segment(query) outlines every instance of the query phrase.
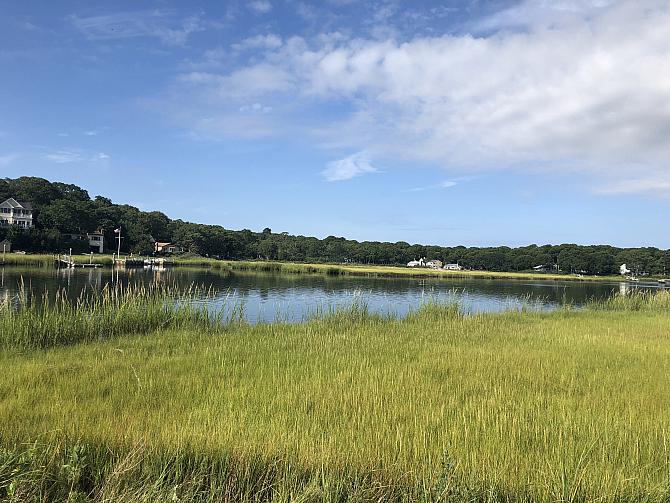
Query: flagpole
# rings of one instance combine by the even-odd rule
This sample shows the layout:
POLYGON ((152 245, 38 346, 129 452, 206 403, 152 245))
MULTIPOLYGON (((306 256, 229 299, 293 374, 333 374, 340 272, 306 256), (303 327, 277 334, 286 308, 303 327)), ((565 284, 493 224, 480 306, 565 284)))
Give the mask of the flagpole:
POLYGON ((120 225, 118 229, 118 235, 117 237, 118 241, 117 258, 120 259, 120 253, 121 239, 121 234, 122 226, 120 225))

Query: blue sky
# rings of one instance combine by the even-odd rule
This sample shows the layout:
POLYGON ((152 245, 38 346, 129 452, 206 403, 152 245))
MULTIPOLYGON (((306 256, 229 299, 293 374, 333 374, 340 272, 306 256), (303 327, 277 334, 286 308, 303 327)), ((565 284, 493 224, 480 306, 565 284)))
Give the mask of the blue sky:
POLYGON ((665 0, 502 0, 442 1, 356 0, 156 1, 0 1, 0 176, 34 175, 77 184, 113 200, 167 213, 170 217, 240 229, 286 231, 295 234, 447 245, 512 245, 568 242, 669 248, 670 160, 670 11, 665 0))

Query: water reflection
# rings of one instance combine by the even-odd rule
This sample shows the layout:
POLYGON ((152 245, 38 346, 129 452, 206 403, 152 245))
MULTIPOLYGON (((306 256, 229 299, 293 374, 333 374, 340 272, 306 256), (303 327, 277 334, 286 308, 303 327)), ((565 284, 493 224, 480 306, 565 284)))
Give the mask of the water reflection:
POLYGON ((566 304, 578 307, 593 299, 604 299, 618 292, 627 293, 633 289, 658 288, 658 284, 630 283, 571 282, 459 279, 370 278, 309 275, 290 275, 247 273, 228 273, 221 271, 181 268, 157 270, 133 269, 128 270, 94 269, 32 269, 0 268, 0 298, 5 302, 16 303, 18 299, 30 298, 34 301, 52 300, 57 290, 64 289, 68 298, 76 298, 84 292, 99 291, 109 284, 137 285, 150 283, 155 281, 184 288, 194 285, 204 287, 209 293, 205 299, 213 309, 244 305, 246 318, 251 322, 280 320, 295 321, 303 319, 316 311, 349 304, 358 299, 364 300, 373 312, 402 316, 428 299, 444 302, 457 302, 466 313, 493 312, 511 309, 553 309, 566 304))

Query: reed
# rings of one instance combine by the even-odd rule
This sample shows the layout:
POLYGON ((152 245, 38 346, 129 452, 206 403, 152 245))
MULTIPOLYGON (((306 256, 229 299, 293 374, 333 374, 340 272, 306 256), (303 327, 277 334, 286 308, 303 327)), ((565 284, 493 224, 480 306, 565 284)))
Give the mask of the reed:
POLYGON ((34 302, 34 296, 24 288, 19 288, 20 295, 14 299, 4 299, 0 304, 0 348, 43 348, 101 340, 128 334, 148 333, 161 329, 188 329, 206 331, 219 330, 233 322, 240 322, 243 318, 241 306, 234 304, 213 311, 202 301, 211 295, 211 291, 193 285, 185 289, 159 283, 125 285, 121 284, 107 285, 101 290, 84 290, 76 299, 70 299, 65 290, 58 290, 53 296, 44 293, 41 304, 34 302))
MULTIPOLYGON (((11 266, 20 266, 46 268, 50 268, 55 266, 57 258, 59 254, 29 254, 9 253, 5 255, 4 261, 4 265, 11 266)), ((89 264, 90 262, 107 266, 113 265, 112 255, 91 255, 73 254, 71 257, 66 254, 60 254, 62 258, 72 259, 72 261, 78 264, 89 264)), ((3 263, 2 255, 0 253, 0 264, 3 263)))

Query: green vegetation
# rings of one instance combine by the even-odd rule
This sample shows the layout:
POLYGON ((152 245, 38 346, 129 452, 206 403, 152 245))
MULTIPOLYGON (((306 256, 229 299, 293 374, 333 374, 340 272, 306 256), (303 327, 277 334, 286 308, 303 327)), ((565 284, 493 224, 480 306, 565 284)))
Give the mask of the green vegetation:
MULTIPOLYGON (((53 267, 59 254, 6 254, 5 259, 5 265, 15 266, 38 267, 53 267)), ((94 255, 92 258, 90 255, 74 254, 70 255, 64 254, 60 254, 61 258, 69 259, 78 264, 86 264, 91 263, 101 264, 105 266, 112 266, 112 255, 94 255)), ((0 257, 0 263, 3 262, 1 255, 0 257)))
POLYGON ((33 252, 66 252, 71 248, 76 252, 88 252, 88 242, 68 239, 69 234, 103 229, 107 247, 115 248, 115 229, 122 226, 124 238, 122 245, 122 253, 149 254, 154 251, 151 239, 178 244, 191 254, 230 260, 253 260, 260 259, 285 262, 384 265, 404 265, 411 260, 423 257, 441 260, 446 263, 459 263, 467 269, 497 272, 529 272, 534 266, 543 265, 553 270, 557 266, 566 273, 582 273, 590 275, 617 275, 621 263, 626 263, 633 274, 663 276, 670 272, 670 251, 653 248, 631 248, 623 249, 605 245, 585 246, 570 244, 537 246, 472 248, 411 244, 404 242, 392 243, 348 240, 341 237, 329 236, 324 239, 273 232, 269 227, 260 232, 228 230, 220 226, 195 224, 171 219, 159 211, 144 212, 132 206, 116 204, 101 195, 91 199, 87 191, 74 185, 55 182, 33 177, 23 177, 16 179, 0 179, 0 200, 11 196, 33 205, 36 228, 28 232, 15 228, 0 228, 0 241, 8 236, 15 249, 33 252))
MULTIPOLYGON (((62 338, 30 344, 4 334, 15 325, 0 325, 6 343, 0 353, 0 501, 401 501, 666 502, 670 500, 670 353, 670 292, 638 294, 600 303, 585 311, 461 316, 455 307, 428 304, 402 321, 368 314, 364 304, 320 315, 303 324, 216 324, 187 310, 179 323, 150 328, 135 317, 136 335, 112 338, 128 330, 106 331, 115 321, 98 321, 90 332, 96 336, 67 335, 70 321, 89 317, 111 320, 124 302, 95 301, 72 310, 65 304, 13 313, 5 307, 1 324, 43 319, 61 327, 62 338)), ((159 318, 158 292, 130 294, 128 314, 146 302, 150 319, 159 318)))
POLYGON ((31 304, 29 297, 18 299, 18 309, 4 301, 0 303, 0 348, 10 348, 29 349, 51 347, 110 338, 121 335, 151 332, 155 330, 187 328, 205 332, 211 329, 225 328, 229 323, 242 321, 242 314, 239 306, 233 306, 227 311, 211 313, 203 303, 193 303, 192 299, 201 299, 209 293, 194 287, 182 292, 156 282, 146 286, 141 285, 125 287, 121 284, 111 287, 106 286, 102 291, 86 290, 75 300, 69 300, 64 291, 56 292, 54 300, 45 294, 42 305, 31 304))

